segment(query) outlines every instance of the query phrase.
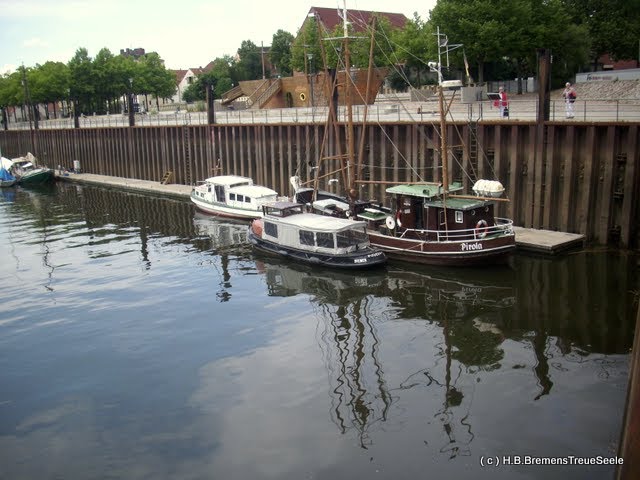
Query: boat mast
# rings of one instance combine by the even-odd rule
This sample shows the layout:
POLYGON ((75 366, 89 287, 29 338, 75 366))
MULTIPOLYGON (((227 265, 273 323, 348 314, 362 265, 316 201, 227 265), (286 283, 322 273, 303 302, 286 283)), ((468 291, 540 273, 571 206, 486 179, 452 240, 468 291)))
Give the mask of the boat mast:
POLYGON ((355 156, 352 103, 351 92, 351 68, 347 14, 346 0, 343 0, 343 35, 345 74, 345 102, 347 118, 346 133, 347 139, 347 175, 350 180, 348 194, 351 203, 357 196, 357 192, 354 181, 355 169, 355 165, 352 165, 355 156))
POLYGON ((428 64, 431 70, 436 72, 438 76, 438 89, 440 116, 440 124, 441 150, 440 154, 442 167, 442 186, 443 200, 446 199, 449 188, 449 171, 448 167, 449 157, 447 149, 447 135, 446 116, 448 109, 445 110, 444 94, 443 87, 442 62, 442 57, 443 53, 446 55, 447 67, 449 66, 449 52, 462 46, 462 44, 455 44, 449 45, 447 36, 441 33, 438 25, 436 34, 438 47, 438 63, 434 66, 432 61, 428 64))

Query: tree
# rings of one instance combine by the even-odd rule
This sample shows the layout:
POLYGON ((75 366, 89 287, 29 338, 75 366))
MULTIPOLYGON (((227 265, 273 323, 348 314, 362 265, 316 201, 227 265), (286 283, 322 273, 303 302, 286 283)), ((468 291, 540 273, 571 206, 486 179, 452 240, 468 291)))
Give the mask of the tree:
POLYGON ((640 38, 640 1, 636 0, 563 0, 562 4, 565 10, 576 24, 585 26, 588 30, 591 41, 590 57, 595 69, 597 65, 599 57, 609 53, 614 60, 637 58, 640 38))
POLYGON ((280 29, 273 36, 269 57, 271 63, 276 69, 278 74, 282 76, 289 76, 292 74, 291 59, 291 50, 294 39, 293 35, 290 33, 280 29))
POLYGON ((102 48, 98 53, 93 61, 95 96, 96 109, 97 113, 112 112, 111 104, 121 92, 118 86, 117 71, 117 63, 113 54, 106 48, 102 48))
POLYGON ((56 106, 58 101, 68 100, 69 96, 70 80, 70 75, 69 68, 61 62, 50 62, 50 61, 41 66, 37 65, 30 79, 30 90, 33 103, 43 103, 45 106, 46 117, 49 118, 49 104, 52 104, 54 108, 54 117, 57 117, 56 106))
MULTIPOLYGON (((479 82, 484 82, 485 64, 511 62, 517 72, 518 77, 535 72, 536 65, 535 58, 537 48, 547 48, 552 50, 554 57, 554 66, 561 58, 566 68, 576 68, 576 64, 581 61, 585 43, 585 32, 574 24, 562 7, 560 0, 514 0, 510 3, 497 0, 439 0, 432 11, 429 22, 432 32, 439 26, 441 33, 447 34, 450 43, 461 43, 469 60, 477 66, 477 78, 479 82)), ((451 56, 456 64, 461 65, 460 53, 451 56)))
POLYGON ((70 97, 74 102, 76 106, 75 112, 76 116, 81 112, 92 112, 92 103, 95 92, 95 74, 93 68, 92 60, 89 56, 86 48, 79 48, 72 59, 68 63, 71 81, 70 86, 70 97))
POLYGON ((213 63, 211 71, 212 75, 217 79, 214 92, 217 98, 219 98, 226 92, 232 88, 234 84, 238 82, 234 65, 236 65, 232 57, 226 54, 225 56, 217 58, 211 63, 213 63))
POLYGON ((259 47, 249 40, 242 41, 241 46, 237 52, 239 59, 237 63, 237 67, 240 80, 253 80, 262 78, 262 64, 261 51, 259 47))
POLYGON ((435 42, 431 32, 416 12, 413 17, 403 28, 393 34, 393 39, 395 46, 395 57, 397 60, 398 69, 391 75, 391 80, 393 88, 403 88, 411 84, 418 86, 427 83, 427 73, 430 71, 427 65, 429 61, 437 57, 437 51, 435 42))
POLYGON ((301 29, 292 44, 291 49, 291 66, 292 70, 306 73, 313 72, 319 72, 324 68, 323 64, 322 51, 320 44, 320 35, 318 29, 318 24, 315 17, 308 17, 305 21, 301 29))
POLYGON ((144 55, 140 58, 138 72, 141 84, 142 93, 155 95, 156 101, 156 107, 159 111, 159 98, 167 98, 171 97, 176 93, 177 85, 175 74, 165 68, 164 63, 157 53, 153 52, 144 55))

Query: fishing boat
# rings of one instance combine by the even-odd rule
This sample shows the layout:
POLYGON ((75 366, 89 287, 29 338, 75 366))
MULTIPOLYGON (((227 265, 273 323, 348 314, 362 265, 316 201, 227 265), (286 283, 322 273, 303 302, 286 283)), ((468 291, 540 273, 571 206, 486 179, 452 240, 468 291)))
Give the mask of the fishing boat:
POLYGON ((54 181, 54 171, 50 168, 39 166, 36 157, 29 152, 26 156, 11 159, 12 165, 10 172, 16 179, 18 184, 23 186, 42 185, 54 181))
MULTIPOLYGON (((385 252, 388 258, 415 263, 454 266, 492 265, 506 261, 515 249, 515 237, 512 220, 495 216, 496 203, 503 200, 504 188, 498 180, 479 180, 475 183, 472 194, 464 195, 462 183, 450 181, 449 164, 452 154, 447 145, 447 116, 450 103, 445 109, 444 90, 449 89, 451 84, 443 80, 440 62, 444 54, 448 60, 449 51, 459 46, 449 44, 447 38, 438 31, 439 62, 429 62, 429 67, 438 74, 438 94, 440 123, 433 126, 440 138, 439 156, 441 165, 441 178, 436 181, 403 182, 384 189, 390 201, 384 209, 380 204, 358 200, 359 186, 372 181, 361 179, 363 143, 356 157, 351 105, 346 105, 345 135, 347 147, 345 155, 327 155, 327 159, 342 158, 341 170, 347 172, 345 183, 347 187, 341 203, 335 198, 329 213, 334 216, 346 216, 367 222, 367 230, 371 244, 385 252)), ((345 55, 344 65, 349 65, 349 40, 346 23, 344 27, 343 51, 345 55)), ((310 202, 311 208, 320 213, 327 209, 315 198, 310 202)), ((345 86, 347 99, 351 98, 348 80, 345 86)), ((320 173, 320 166, 316 170, 316 186, 320 173)), ((365 101, 364 118, 366 122, 367 109, 365 101)), ((457 93, 453 90, 448 93, 452 97, 457 93)), ((331 119, 331 113, 327 122, 327 130, 331 119)))
POLYGON ((254 248, 265 253, 287 258, 308 264, 347 269, 361 269, 382 265, 387 261, 384 253, 371 247, 366 230, 366 222, 342 218, 338 218, 307 212, 303 204, 287 201, 280 201, 263 206, 264 214, 262 218, 253 220, 248 230, 248 239, 254 248))
POLYGON ((222 175, 208 178, 201 184, 193 188, 190 196, 191 200, 199 210, 209 214, 223 217, 248 220, 261 217, 263 213, 262 207, 265 203, 274 202, 279 198, 277 192, 264 186, 254 185, 252 178, 234 175, 222 175))

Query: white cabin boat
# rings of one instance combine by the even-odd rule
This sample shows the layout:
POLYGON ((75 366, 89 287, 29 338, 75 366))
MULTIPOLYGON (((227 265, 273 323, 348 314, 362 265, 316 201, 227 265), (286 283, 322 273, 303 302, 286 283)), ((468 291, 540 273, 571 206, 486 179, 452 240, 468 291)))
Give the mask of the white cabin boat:
POLYGON ((326 216, 305 212, 304 205, 292 202, 276 202, 264 206, 264 215, 262 219, 255 219, 249 228, 248 239, 256 249, 270 254, 293 259, 310 264, 349 269, 370 267, 384 264, 387 256, 382 252, 371 247, 366 230, 366 222, 326 216))
POLYGON ((193 188, 190 196, 191 200, 198 209, 206 213, 223 217, 241 219, 252 219, 262 217, 263 213, 262 207, 265 203, 274 202, 279 198, 277 192, 264 186, 254 185, 251 178, 233 175, 222 175, 208 178, 201 184, 193 188))

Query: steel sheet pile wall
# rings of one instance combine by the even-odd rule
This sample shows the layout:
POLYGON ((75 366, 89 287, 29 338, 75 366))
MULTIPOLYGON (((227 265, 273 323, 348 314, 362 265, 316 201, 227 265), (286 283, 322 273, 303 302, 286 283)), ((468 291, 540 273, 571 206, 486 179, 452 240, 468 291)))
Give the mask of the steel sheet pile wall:
MULTIPOLYGON (((448 142, 452 149, 451 180, 462 180, 468 193, 475 178, 498 178, 505 186, 510 202, 498 204, 498 215, 512 217, 517 225, 585 234, 590 241, 601 243, 619 242, 624 247, 638 247, 640 204, 640 144, 638 124, 598 124, 549 122, 544 125, 544 138, 537 140, 535 123, 487 123, 452 123, 448 125, 448 142)), ((173 172, 172 183, 192 184, 219 173, 245 175, 286 195, 292 193, 288 178, 297 173, 303 180, 309 180, 321 154, 324 126, 317 124, 256 124, 252 125, 184 126, 24 131, 2 131, 0 137, 3 154, 12 158, 31 151, 47 166, 72 168, 73 160, 80 160, 83 172, 159 181, 167 171, 173 172)), ((431 124, 390 123, 356 127, 356 153, 359 149, 360 134, 364 131, 362 179, 370 182, 440 180, 438 128, 431 124)), ((328 147, 322 154, 333 158, 321 164, 320 174, 333 172, 342 163, 338 156, 346 150, 342 131, 328 133, 328 147)), ((385 201, 384 184, 364 183, 360 185, 361 196, 385 201)), ((332 173, 320 184, 324 188, 335 191, 345 182, 339 173, 332 173)))

